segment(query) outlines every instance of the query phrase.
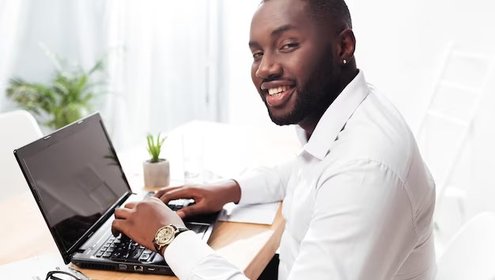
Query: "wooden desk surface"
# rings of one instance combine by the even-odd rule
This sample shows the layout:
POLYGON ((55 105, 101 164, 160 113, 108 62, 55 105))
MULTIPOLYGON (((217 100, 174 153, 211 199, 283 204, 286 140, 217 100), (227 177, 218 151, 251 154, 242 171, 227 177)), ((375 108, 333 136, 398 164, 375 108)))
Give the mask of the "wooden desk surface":
MULTIPOLYGON (((219 222, 210 239, 209 243, 216 251, 242 270, 251 279, 256 279, 271 259, 279 245, 280 239, 284 226, 284 222, 279 209, 274 222, 271 226, 266 225, 224 222, 219 222)), ((56 246, 31 194, 26 192, 0 202, 0 235, 4 241, 0 255, 0 265, 47 253, 57 252, 56 246)), ((121 279, 125 280, 138 279, 177 279, 176 277, 118 272, 114 272, 98 270, 79 269, 93 279, 105 280, 110 279, 121 279)))

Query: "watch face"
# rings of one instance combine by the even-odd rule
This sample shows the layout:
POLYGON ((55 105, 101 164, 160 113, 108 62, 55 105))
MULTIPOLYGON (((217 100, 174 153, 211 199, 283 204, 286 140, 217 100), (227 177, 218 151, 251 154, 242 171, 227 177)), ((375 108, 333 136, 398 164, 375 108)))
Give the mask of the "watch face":
POLYGON ((156 243, 160 245, 167 245, 173 240, 175 233, 175 229, 171 226, 167 226, 165 227, 157 233, 156 239, 156 243))

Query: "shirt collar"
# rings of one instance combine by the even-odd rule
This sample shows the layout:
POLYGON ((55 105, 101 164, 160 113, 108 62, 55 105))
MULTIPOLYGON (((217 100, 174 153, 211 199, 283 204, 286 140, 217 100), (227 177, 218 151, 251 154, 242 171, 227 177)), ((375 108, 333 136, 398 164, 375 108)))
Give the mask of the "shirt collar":
MULTIPOLYGON (((314 157, 323 160, 329 151, 330 147, 348 120, 363 100, 367 97, 369 90, 362 71, 359 71, 355 78, 350 82, 332 103, 322 116, 314 130, 312 135, 302 149, 314 157)), ((304 135, 304 130, 298 126, 299 135, 304 135)))

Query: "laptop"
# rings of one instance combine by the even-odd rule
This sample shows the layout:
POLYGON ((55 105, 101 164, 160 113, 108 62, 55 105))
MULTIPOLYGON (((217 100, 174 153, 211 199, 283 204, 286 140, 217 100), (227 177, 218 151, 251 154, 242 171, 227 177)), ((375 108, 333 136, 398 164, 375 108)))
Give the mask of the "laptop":
MULTIPOLYGON (((71 262, 80 267, 85 268, 172 275, 173 273, 162 257, 153 251, 149 250, 125 237, 114 237, 111 232, 111 224, 114 218, 114 209, 130 201, 137 201, 143 199, 151 193, 136 194, 132 192, 114 148, 99 113, 95 113, 71 124, 14 151, 15 156, 20 167, 65 263, 71 262)), ((211 234, 219 213, 190 217, 185 222, 187 227, 196 232, 206 243, 211 234)), ((188 204, 190 200, 179 200, 168 203, 170 208, 176 210, 188 204)))

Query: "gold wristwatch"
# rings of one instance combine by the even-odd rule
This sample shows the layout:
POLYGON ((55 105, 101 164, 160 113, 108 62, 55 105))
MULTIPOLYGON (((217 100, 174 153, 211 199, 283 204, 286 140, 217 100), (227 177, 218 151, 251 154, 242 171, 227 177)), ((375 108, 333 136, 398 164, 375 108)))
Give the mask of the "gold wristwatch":
POLYGON ((187 231, 190 229, 175 226, 175 225, 170 224, 162 227, 158 229, 155 235, 153 242, 155 248, 160 254, 164 253, 161 251, 167 246, 174 240, 176 236, 183 232, 187 231))

